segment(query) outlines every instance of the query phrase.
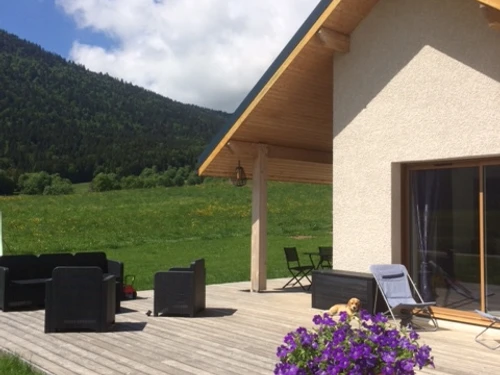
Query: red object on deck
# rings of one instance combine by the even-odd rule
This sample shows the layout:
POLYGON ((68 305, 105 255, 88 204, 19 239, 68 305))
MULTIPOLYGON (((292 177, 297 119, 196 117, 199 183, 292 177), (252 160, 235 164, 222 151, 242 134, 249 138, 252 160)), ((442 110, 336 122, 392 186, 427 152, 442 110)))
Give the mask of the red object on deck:
POLYGON ((135 275, 126 275, 124 278, 123 291, 124 299, 128 299, 128 300, 137 298, 137 293, 133 285, 135 280, 135 275))

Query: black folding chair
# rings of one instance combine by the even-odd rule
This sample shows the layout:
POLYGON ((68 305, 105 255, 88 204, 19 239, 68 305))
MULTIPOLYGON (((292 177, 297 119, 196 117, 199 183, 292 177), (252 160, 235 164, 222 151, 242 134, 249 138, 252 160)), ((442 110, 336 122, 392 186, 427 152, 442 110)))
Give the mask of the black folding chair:
POLYGON ((295 282, 290 286, 295 286, 297 283, 301 286, 303 290, 309 290, 311 285, 305 286, 300 282, 304 277, 308 280, 310 284, 312 283, 311 278, 310 280, 309 275, 314 269, 314 265, 309 265, 301 266, 296 247, 285 247, 284 250, 287 263, 287 267, 293 277, 281 288, 286 288, 290 283, 295 282))
POLYGON ((327 268, 332 269, 332 262, 333 250, 332 246, 324 247, 325 246, 321 246, 317 248, 319 249, 319 255, 320 259, 317 268, 327 268))

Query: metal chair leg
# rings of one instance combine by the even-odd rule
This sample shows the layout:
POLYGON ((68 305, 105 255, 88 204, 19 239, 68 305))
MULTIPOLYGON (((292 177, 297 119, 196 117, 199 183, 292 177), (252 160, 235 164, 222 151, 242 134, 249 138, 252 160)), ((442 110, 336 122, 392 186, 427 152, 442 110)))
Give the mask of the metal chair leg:
POLYGON ((480 335, 481 336, 490 328, 495 324, 498 322, 493 321, 493 322, 477 335, 476 334, 475 341, 478 343, 486 347, 491 350, 495 350, 499 348, 500 348, 500 344, 494 346, 486 344, 484 341, 479 340, 480 335))

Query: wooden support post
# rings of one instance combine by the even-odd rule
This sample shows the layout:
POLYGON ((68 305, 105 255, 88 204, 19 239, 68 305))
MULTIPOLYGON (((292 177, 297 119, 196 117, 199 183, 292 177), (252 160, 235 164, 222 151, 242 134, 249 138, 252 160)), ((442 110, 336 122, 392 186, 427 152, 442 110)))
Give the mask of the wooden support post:
POLYGON ((251 246, 251 292, 257 292, 262 291, 266 289, 267 277, 267 178, 268 150, 266 145, 259 144, 257 148, 257 155, 254 164, 252 187, 252 223, 251 246))

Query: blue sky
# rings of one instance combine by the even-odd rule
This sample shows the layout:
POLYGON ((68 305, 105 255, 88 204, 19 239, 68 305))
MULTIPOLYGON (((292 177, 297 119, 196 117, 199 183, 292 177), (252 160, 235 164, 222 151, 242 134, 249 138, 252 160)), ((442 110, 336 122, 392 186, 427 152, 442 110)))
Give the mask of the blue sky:
POLYGON ((54 0, 0 0, 0 28, 39 45, 45 49, 58 54, 69 59, 69 53, 74 41, 79 41, 80 43, 100 46, 106 48, 112 47, 113 43, 102 33, 93 32, 87 29, 78 29, 74 20, 55 5, 54 0))
POLYGON ((232 112, 255 84, 320 0, 84 0, 0 0, 0 28, 51 51, 85 66, 92 71, 105 73, 179 101, 232 112))

